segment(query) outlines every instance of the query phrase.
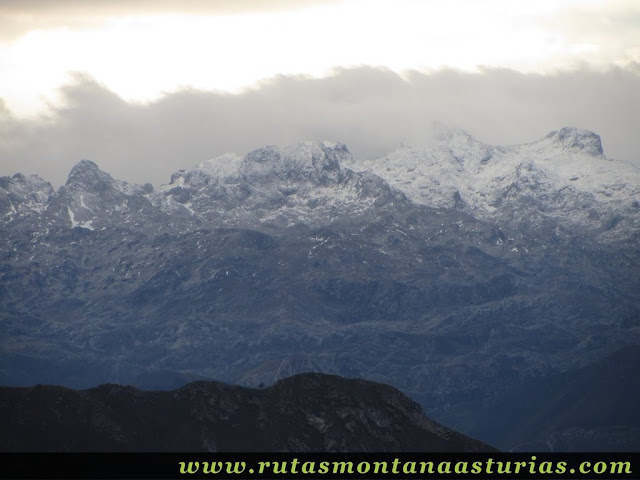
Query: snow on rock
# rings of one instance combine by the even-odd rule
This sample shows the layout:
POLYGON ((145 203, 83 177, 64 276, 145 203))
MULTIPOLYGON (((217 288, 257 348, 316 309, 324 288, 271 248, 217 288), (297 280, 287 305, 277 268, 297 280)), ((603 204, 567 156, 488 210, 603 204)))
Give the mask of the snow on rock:
POLYGON ((442 128, 436 133, 434 142, 424 147, 404 146, 382 158, 363 161, 353 161, 348 165, 354 169, 374 172, 395 187, 401 190, 413 201, 433 207, 462 209, 476 216, 520 228, 525 223, 539 222, 550 219, 568 228, 586 228, 604 242, 636 235, 640 226, 640 210, 638 200, 640 193, 640 168, 631 162, 606 160, 599 136, 589 131, 566 126, 533 143, 511 146, 490 146, 479 141, 464 131, 442 128))
POLYGON ((331 222, 343 214, 360 215, 382 206, 399 205, 411 201, 434 208, 459 210, 516 232, 556 232, 567 235, 588 235, 599 241, 634 240, 640 231, 640 167, 632 162, 606 159, 599 136, 587 130, 565 127, 531 143, 509 146, 493 146, 480 141, 465 131, 438 126, 431 142, 427 146, 405 145, 381 158, 370 160, 354 158, 343 143, 311 141, 284 147, 266 146, 242 155, 228 153, 200 163, 190 170, 180 170, 172 175, 170 183, 155 189, 149 184, 136 185, 114 179, 91 161, 83 160, 74 166, 65 185, 56 192, 40 177, 18 175, 0 178, 0 215, 5 222, 47 209, 50 213, 45 222, 47 227, 57 224, 99 229, 109 225, 143 226, 153 224, 159 229, 186 229, 205 226, 288 226, 304 223, 310 225, 331 222))
POLYGON ((46 209, 54 192, 52 186, 47 182, 37 175, 26 176, 18 173, 10 177, 0 177, 0 222, 5 222, 13 220, 21 216, 30 214, 39 213, 46 209))
POLYGON ((271 224, 282 226, 330 221, 339 211, 361 212, 374 205, 393 200, 394 194, 383 180, 368 172, 358 173, 342 168, 342 164, 351 161, 352 156, 343 143, 309 141, 285 147, 267 146, 252 151, 243 156, 229 153, 201 163, 189 171, 181 170, 172 175, 170 184, 161 186, 154 194, 148 196, 151 202, 168 214, 184 211, 209 223, 228 225, 248 225, 271 224))

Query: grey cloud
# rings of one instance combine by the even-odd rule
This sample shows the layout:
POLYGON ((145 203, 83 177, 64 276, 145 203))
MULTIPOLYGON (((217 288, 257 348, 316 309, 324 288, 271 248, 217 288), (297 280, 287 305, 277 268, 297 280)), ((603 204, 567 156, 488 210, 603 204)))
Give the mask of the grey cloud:
POLYGON ((333 76, 322 79, 280 76, 263 83, 257 88, 235 95, 189 90, 167 95, 160 100, 147 104, 129 104, 88 77, 77 76, 74 83, 63 88, 64 106, 54 106, 50 116, 30 121, 14 119, 7 110, 0 108, 0 174, 38 173, 56 185, 63 183, 71 166, 83 158, 91 159, 116 177, 135 182, 166 183, 172 172, 229 151, 242 153, 267 144, 288 144, 307 139, 343 141, 357 157, 366 158, 381 156, 404 142, 421 143, 434 120, 465 129, 481 140, 494 144, 510 144, 536 140, 550 131, 569 125, 590 129, 601 135, 606 154, 611 158, 622 158, 640 162, 640 137, 637 133, 640 117, 640 68, 634 67, 603 72, 582 70, 549 76, 522 74, 507 70, 486 70, 478 75, 446 70, 430 74, 410 72, 403 78, 391 71, 367 67, 337 70, 333 76))

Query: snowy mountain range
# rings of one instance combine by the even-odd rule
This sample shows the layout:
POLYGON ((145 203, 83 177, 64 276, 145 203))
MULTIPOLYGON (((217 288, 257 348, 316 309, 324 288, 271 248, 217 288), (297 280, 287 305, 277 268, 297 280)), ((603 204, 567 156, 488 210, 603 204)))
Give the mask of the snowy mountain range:
POLYGON ((424 148, 405 146, 380 159, 347 163, 354 168, 373 172, 407 195, 414 202, 433 207, 460 209, 478 217, 517 229, 528 228, 552 221, 566 234, 587 233, 603 243, 624 240, 636 240, 640 227, 640 171, 637 162, 607 160, 603 152, 600 137, 589 131, 566 127, 532 143, 505 147, 486 145, 463 131, 440 128, 433 144, 424 148))
POLYGON ((268 146, 243 155, 227 154, 174 174, 166 186, 136 185, 114 179, 89 160, 80 161, 71 171, 65 185, 56 190, 39 176, 0 177, 0 383, 8 385, 59 384, 85 388, 105 382, 133 383, 153 371, 164 371, 254 386, 305 371, 319 371, 391 383, 420 402, 429 415, 465 432, 469 401, 490 401, 505 391, 530 380, 577 369, 629 345, 640 345, 639 164, 606 158, 597 134, 566 127, 532 143, 507 147, 486 145, 463 131, 441 128, 428 146, 404 146, 380 159, 355 159, 343 143, 309 142, 282 148, 268 146))
POLYGON ((609 160, 604 155, 599 136, 589 131, 566 127, 532 143, 505 147, 484 144, 464 131, 440 127, 431 145, 424 147, 404 146, 382 158, 371 160, 357 160, 349 153, 345 145, 328 142, 307 142, 281 149, 273 146, 261 148, 243 156, 228 154, 200 163, 190 171, 181 170, 172 175, 170 183, 155 189, 149 184, 142 186, 115 180, 91 162, 83 160, 72 169, 67 184, 56 193, 46 181, 35 175, 27 177, 19 174, 1 179, 0 214, 6 223, 46 211, 54 216, 50 225, 65 224, 89 229, 119 222, 134 222, 153 214, 191 216, 193 225, 291 226, 297 223, 314 224, 328 223, 343 214, 359 215, 388 203, 409 201, 434 208, 456 209, 515 230, 538 228, 554 223, 560 234, 588 234, 599 242, 634 241, 640 228, 640 167, 631 161, 609 160))

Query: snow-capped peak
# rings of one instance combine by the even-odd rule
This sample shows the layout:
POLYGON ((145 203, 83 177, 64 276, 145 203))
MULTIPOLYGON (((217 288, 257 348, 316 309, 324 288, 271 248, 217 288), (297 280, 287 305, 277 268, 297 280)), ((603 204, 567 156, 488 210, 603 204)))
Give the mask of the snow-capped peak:
POLYGON ((274 146, 267 146, 248 153, 245 157, 245 168, 250 164, 269 164, 276 171, 295 171, 306 175, 314 173, 319 175, 323 172, 340 171, 342 161, 351 157, 351 155, 344 144, 314 141, 307 141, 281 148, 274 146))
POLYGON ((147 197, 167 214, 180 211, 206 222, 216 219, 230 225, 242 222, 289 224, 294 224, 299 221, 308 222, 325 221, 339 210, 350 210, 355 214, 364 211, 375 203, 381 204, 394 201, 394 195, 382 179, 369 173, 356 173, 343 167, 343 163, 352 161, 352 155, 343 143, 325 141, 308 141, 284 147, 270 145, 251 151, 243 156, 228 154, 200 163, 193 170, 176 172, 172 176, 170 184, 162 186, 155 194, 147 197))
POLYGON ((73 166, 68 176, 68 180, 79 175, 84 175, 88 172, 101 172, 97 164, 90 160, 82 159, 73 166))
POLYGON ((65 187, 66 189, 79 190, 88 190, 92 192, 101 192, 112 188, 116 188, 116 183, 120 183, 115 180, 107 173, 103 171, 93 162, 89 160, 81 160, 70 171, 65 187))
POLYGON ((547 158, 558 157, 563 157, 575 155, 592 157, 598 159, 605 159, 605 157, 600 136, 588 130, 572 127, 565 127, 557 131, 552 131, 541 139, 533 142, 514 146, 509 148, 520 154, 542 156, 547 158))
POLYGON ((66 183, 63 188, 68 191, 85 191, 94 194, 98 194, 106 192, 110 190, 115 190, 123 194, 128 195, 146 194, 153 190, 153 186, 148 183, 144 185, 138 185, 115 179, 109 174, 100 169, 94 162, 85 159, 80 161, 71 169, 66 183))
POLYGON ((435 207, 462 208, 478 217, 509 223, 518 228, 541 219, 550 219, 570 228, 577 227, 598 231, 602 240, 614 239, 633 231, 640 223, 640 213, 635 207, 640 190, 640 169, 635 165, 624 161, 606 162, 600 137, 591 131, 570 127, 551 132, 542 139, 526 144, 504 147, 496 147, 482 143, 464 131, 439 127, 430 145, 419 147, 406 145, 380 159, 354 162, 352 168, 374 172, 402 191, 415 202, 435 207))
POLYGON ((604 154, 600 136, 590 131, 573 127, 565 127, 557 132, 552 132, 546 137, 556 139, 561 144, 563 149, 567 150, 583 152, 598 157, 604 157, 604 154))
POLYGON ((14 219, 21 215, 32 213, 38 213, 45 210, 54 192, 52 186, 47 182, 37 175, 32 175, 26 176, 18 173, 10 177, 0 177, 0 218, 6 221, 14 219))
POLYGON ((274 146, 265 147, 248 153, 242 162, 241 169, 244 176, 250 179, 257 180, 261 177, 274 175, 285 180, 297 181, 304 180, 324 183, 336 180, 341 168, 341 160, 350 154, 344 145, 337 144, 332 148, 321 142, 304 142, 296 145, 288 146, 282 149, 274 146))

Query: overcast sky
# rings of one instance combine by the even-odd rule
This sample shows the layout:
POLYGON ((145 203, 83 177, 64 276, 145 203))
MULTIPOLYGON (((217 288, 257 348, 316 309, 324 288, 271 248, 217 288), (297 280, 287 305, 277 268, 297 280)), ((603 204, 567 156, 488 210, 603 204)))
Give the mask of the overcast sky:
POLYGON ((131 181, 165 183, 173 172, 230 150, 240 153, 267 144, 285 144, 307 139, 343 140, 357 156, 370 157, 384 154, 402 142, 419 142, 433 120, 461 127, 485 142, 506 144, 530 141, 568 124, 599 132, 608 156, 640 161, 640 3, 636 0, 254 0, 184 1, 117 0, 105 2, 29 0, 1 0, 0 13, 0 175, 36 172, 57 186, 63 183, 72 164, 86 157, 114 176, 131 181))

